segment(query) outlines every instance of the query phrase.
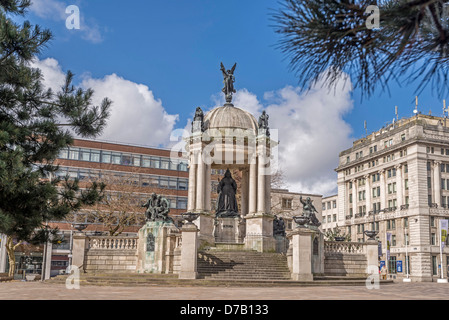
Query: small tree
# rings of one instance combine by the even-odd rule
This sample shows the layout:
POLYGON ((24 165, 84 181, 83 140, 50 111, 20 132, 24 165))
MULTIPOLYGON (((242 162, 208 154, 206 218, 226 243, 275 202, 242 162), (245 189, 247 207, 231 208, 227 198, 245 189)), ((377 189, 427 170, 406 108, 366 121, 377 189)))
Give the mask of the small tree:
POLYGON ((283 189, 288 187, 286 181, 285 174, 283 170, 279 168, 275 173, 271 175, 271 187, 277 189, 283 189))
POLYGON ((30 0, 0 0, 0 232, 7 236, 7 247, 10 263, 9 275, 13 276, 15 265, 14 251, 17 246, 13 240, 35 244, 49 240, 58 231, 47 226, 45 222, 55 220, 62 220, 69 213, 77 210, 86 205, 92 205, 102 197, 104 185, 95 183, 83 189, 79 187, 78 180, 73 180, 57 178, 49 179, 58 168, 52 164, 62 149, 73 143, 73 133, 85 137, 93 137, 99 134, 105 126, 111 103, 108 99, 104 99, 100 106, 93 106, 91 101, 94 91, 77 89, 72 84, 73 74, 68 71, 65 83, 57 94, 43 87, 41 70, 30 67, 30 63, 41 51, 52 37, 51 32, 32 25, 26 20, 21 26, 13 22, 11 16, 19 15, 23 16, 30 5, 30 0))
POLYGON ((89 214, 106 228, 110 236, 116 236, 121 234, 128 225, 139 222, 144 216, 145 209, 141 207, 141 200, 138 195, 141 188, 137 185, 138 177, 131 173, 126 175, 122 175, 118 176, 112 173, 102 172, 100 181, 106 185, 105 191, 106 195, 102 202, 97 203, 90 211, 89 214))
POLYGON ((342 239, 345 241, 350 242, 351 240, 351 235, 344 232, 338 227, 338 226, 337 224, 336 228, 327 230, 324 235, 325 239, 328 241, 334 241, 342 239))

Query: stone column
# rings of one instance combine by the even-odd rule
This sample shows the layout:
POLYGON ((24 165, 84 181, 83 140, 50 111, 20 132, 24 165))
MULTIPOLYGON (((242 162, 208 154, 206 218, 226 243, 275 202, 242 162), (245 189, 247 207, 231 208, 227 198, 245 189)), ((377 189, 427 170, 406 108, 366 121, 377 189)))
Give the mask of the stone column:
POLYGON ((357 181, 358 180, 354 179, 350 181, 352 181, 353 189, 353 194, 352 198, 353 204, 353 211, 354 215, 358 213, 358 190, 357 181))
POLYGON ((305 228, 298 228, 290 233, 291 238, 292 254, 292 279, 298 281, 313 281, 312 266, 312 239, 315 232, 309 229, 305 228))
POLYGON ((256 213, 257 209, 257 164, 255 163, 251 163, 250 165, 249 178, 249 198, 248 200, 249 204, 248 211, 253 214, 256 213))
POLYGON ((434 203, 436 203, 440 208, 441 204, 441 181, 440 166, 441 162, 437 161, 434 161, 433 172, 433 178, 434 182, 433 186, 434 190, 434 203))
MULTIPOLYGON (((271 214, 271 172, 266 172, 265 173, 265 193, 264 197, 265 201, 265 212, 271 214)), ((266 166, 266 171, 268 170, 271 171, 270 165, 269 163, 267 168, 266 166)))
POLYGON ((373 268, 373 266, 377 268, 378 268, 378 241, 376 240, 367 240, 366 243, 366 248, 367 268, 367 273, 369 273, 370 267, 373 268))
POLYGON ((72 264, 82 270, 84 270, 86 249, 88 245, 88 241, 86 235, 80 232, 78 232, 74 234, 73 238, 72 259, 72 264))
POLYGON ((385 209, 387 207, 386 200, 387 199, 386 194, 385 175, 384 177, 385 171, 383 169, 379 171, 380 179, 380 197, 381 209, 385 209))
POLYGON ((196 163, 195 154, 191 152, 190 156, 189 165, 189 170, 188 201, 188 211, 191 212, 195 211, 196 207, 196 183, 197 167, 196 163))
POLYGON ((202 152, 198 152, 197 159, 198 163, 197 165, 196 186, 196 208, 194 208, 198 211, 204 211, 205 207, 204 203, 205 197, 205 164, 202 158, 202 152))
POLYGON ((265 203, 265 191, 266 187, 265 178, 266 178, 265 173, 265 159, 264 155, 260 154, 259 153, 258 164, 257 186, 257 212, 261 213, 265 213, 266 212, 265 203))
POLYGON ((179 279, 197 279, 197 251, 198 241, 197 236, 198 228, 193 223, 188 223, 182 227, 181 231, 182 231, 181 259, 180 266, 179 279))
POLYGON ((366 175, 364 176, 365 180, 365 185, 366 203, 366 207, 367 215, 372 209, 373 211, 373 206, 371 202, 371 192, 372 194, 371 185, 371 177, 370 175, 366 175))
POLYGON ((397 205, 397 209, 401 209, 399 208, 404 204, 403 199, 403 181, 402 168, 402 164, 398 164, 400 165, 395 166, 396 172, 396 185, 397 205))
POLYGON ((211 166, 210 164, 206 164, 205 167, 205 196, 204 201, 205 201, 204 205, 204 209, 208 212, 212 211, 211 210, 211 166))
POLYGON ((242 171, 241 190, 241 205, 240 210, 242 217, 246 216, 248 214, 249 206, 249 171, 246 169, 242 171))

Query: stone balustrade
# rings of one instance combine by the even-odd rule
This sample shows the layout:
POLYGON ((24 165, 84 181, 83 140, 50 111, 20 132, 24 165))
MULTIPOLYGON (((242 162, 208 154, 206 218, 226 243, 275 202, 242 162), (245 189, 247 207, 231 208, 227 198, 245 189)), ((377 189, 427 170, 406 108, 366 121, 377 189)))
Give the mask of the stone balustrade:
POLYGON ((324 251, 326 254, 329 253, 337 253, 354 254, 358 254, 365 253, 365 244, 363 243, 357 242, 335 241, 325 241, 324 244, 324 251))
POLYGON ((364 242, 329 241, 324 241, 324 254, 325 252, 324 266, 325 274, 331 276, 365 276, 370 273, 370 270, 378 268, 378 245, 377 241, 370 241, 364 242))
POLYGON ((89 241, 88 248, 90 250, 136 250, 137 248, 138 237, 102 236, 96 236, 94 237, 89 237, 89 241))

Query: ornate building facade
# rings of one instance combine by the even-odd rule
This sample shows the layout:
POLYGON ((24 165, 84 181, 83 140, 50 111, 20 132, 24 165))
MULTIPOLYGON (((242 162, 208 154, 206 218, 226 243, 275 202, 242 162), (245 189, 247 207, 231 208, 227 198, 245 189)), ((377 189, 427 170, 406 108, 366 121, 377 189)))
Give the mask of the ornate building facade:
POLYGON ((344 226, 346 232, 351 234, 352 241, 366 241, 365 230, 377 230, 381 246, 380 265, 386 264, 391 277, 406 277, 408 272, 413 281, 433 281, 440 276, 441 269, 445 277, 449 258, 449 250, 445 248, 441 260, 439 246, 438 225, 439 219, 449 219, 448 199, 449 195, 449 125, 446 118, 417 114, 410 118, 400 120, 382 129, 354 142, 352 147, 341 152, 339 156, 339 164, 336 170, 338 177, 338 195, 337 202, 339 227, 344 226))

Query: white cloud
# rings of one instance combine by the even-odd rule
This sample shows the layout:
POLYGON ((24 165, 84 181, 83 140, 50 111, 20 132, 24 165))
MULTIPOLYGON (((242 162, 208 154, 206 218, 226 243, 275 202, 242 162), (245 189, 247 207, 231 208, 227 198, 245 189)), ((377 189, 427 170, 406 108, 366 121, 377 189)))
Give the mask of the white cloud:
MULTIPOLYGON (((32 4, 30 7, 30 11, 39 17, 44 19, 48 19, 56 21, 61 21, 61 24, 65 26, 66 19, 70 16, 71 12, 67 13, 66 8, 71 4, 66 4, 60 1, 56 0, 32 0, 32 4)), ((81 38, 85 40, 89 41, 93 43, 98 43, 103 41, 102 33, 98 24, 91 18, 87 18, 83 11, 80 11, 80 27, 81 28, 66 30, 72 34, 80 33, 81 38)))
POLYGON ((59 20, 64 20, 67 16, 65 13, 66 5, 60 1, 52 0, 32 0, 32 4, 30 7, 30 11, 37 15, 38 17, 46 19, 59 20))
POLYGON ((43 77, 42 82, 45 88, 51 88, 53 92, 58 92, 64 83, 65 79, 65 74, 62 69, 57 60, 52 58, 49 58, 42 60, 35 58, 31 64, 32 68, 37 68, 41 70, 43 77))
MULTIPOLYGON (((101 79, 97 79, 87 75, 80 85, 83 88, 92 88, 94 91, 93 104, 98 106, 104 97, 107 97, 113 101, 111 108, 111 114, 106 127, 99 139, 134 144, 138 144, 150 146, 165 146, 169 144, 170 134, 174 127, 179 117, 168 113, 164 108, 161 100, 155 98, 153 93, 148 86, 127 80, 115 74, 110 74, 101 79)), ((43 82, 46 87, 58 90, 66 77, 56 59, 49 58, 44 60, 35 59, 33 66, 41 69, 44 78, 43 82)))
POLYGON ((134 143, 152 146, 164 146, 168 144, 171 133, 179 117, 175 115, 168 114, 165 110, 160 99, 156 99, 152 91, 145 85, 132 82, 116 75, 112 74, 100 79, 88 78, 82 82, 82 87, 91 88, 95 91, 96 99, 93 101, 98 104, 103 97, 107 97, 113 101, 111 116, 108 120, 108 125, 100 138, 105 139, 116 140, 122 142, 134 143))

